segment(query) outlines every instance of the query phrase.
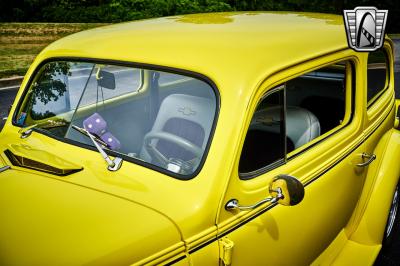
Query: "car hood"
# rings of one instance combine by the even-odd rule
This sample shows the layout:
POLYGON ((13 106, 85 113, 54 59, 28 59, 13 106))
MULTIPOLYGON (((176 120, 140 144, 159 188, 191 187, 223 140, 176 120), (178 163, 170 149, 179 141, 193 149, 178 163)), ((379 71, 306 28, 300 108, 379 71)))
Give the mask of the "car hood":
POLYGON ((105 264, 109 265, 122 264, 129 264, 143 259, 157 252, 181 245, 181 236, 179 231, 172 222, 164 215, 155 210, 138 203, 80 185, 23 170, 9 169, 0 173, 0 208, 2 212, 0 223, 0 260, 2 265, 60 265, 105 264))

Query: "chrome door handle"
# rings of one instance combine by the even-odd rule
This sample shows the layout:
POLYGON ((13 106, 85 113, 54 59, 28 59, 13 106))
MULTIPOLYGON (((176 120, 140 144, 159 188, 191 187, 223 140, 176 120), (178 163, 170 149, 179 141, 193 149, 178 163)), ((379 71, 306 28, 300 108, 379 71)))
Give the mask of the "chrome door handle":
POLYGON ((376 159, 376 155, 374 154, 368 154, 364 152, 363 154, 362 152, 362 159, 367 158, 365 159, 369 159, 367 161, 362 163, 356 164, 356 166, 361 167, 365 167, 369 165, 371 163, 376 159))

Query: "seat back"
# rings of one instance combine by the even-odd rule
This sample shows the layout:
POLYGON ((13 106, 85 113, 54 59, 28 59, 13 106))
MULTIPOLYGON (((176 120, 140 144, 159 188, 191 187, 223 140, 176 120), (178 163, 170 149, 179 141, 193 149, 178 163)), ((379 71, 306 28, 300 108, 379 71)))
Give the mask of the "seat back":
MULTIPOLYGON (((212 127, 215 109, 215 101, 207 98, 181 94, 173 94, 166 97, 161 104, 151 132, 167 132, 183 138, 191 142, 204 150, 207 144, 207 140, 212 127)), ((162 140, 152 140, 152 142, 161 153, 168 158, 178 158, 186 161, 194 158, 194 155, 173 143, 162 140)), ((141 158, 145 159, 150 159, 149 156, 143 147, 141 153, 141 158)))
MULTIPOLYGON (((291 106, 287 106, 286 111, 286 132, 287 136, 292 142, 295 149, 309 142, 320 135, 320 125, 318 120, 314 114, 307 110, 299 107, 291 106)), ((281 107, 272 107, 267 109, 258 111, 255 114, 252 122, 250 126, 250 129, 266 131, 272 133, 280 133, 280 123, 272 123, 267 121, 280 121, 281 117, 281 107)))

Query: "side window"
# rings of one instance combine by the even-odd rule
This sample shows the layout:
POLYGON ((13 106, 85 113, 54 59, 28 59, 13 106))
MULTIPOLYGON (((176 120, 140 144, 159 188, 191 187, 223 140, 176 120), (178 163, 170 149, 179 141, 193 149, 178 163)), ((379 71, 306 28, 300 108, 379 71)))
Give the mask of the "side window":
POLYGON ((246 179, 251 178, 265 172, 279 164, 283 163, 301 148, 314 140, 328 135, 350 119, 350 114, 346 115, 346 104, 351 102, 347 98, 351 97, 351 85, 351 64, 347 62, 339 62, 307 73, 290 80, 268 93, 260 101, 251 121, 243 147, 239 165, 239 171, 241 178, 246 179))
POLYGON ((294 148, 298 148, 320 135, 324 134, 329 131, 342 124, 345 116, 346 80, 346 66, 350 68, 350 63, 341 62, 324 67, 290 80, 286 84, 287 108, 287 131, 290 137, 294 142, 294 148))
POLYGON ((372 52, 370 52, 368 57, 367 80, 367 95, 368 107, 373 103, 387 87, 388 73, 387 68, 388 70, 388 65, 386 53, 383 49, 372 52))
POLYGON ((243 148, 239 165, 239 173, 252 173, 261 169, 263 170, 274 163, 278 163, 285 158, 285 145, 284 105, 284 86, 281 86, 264 97, 259 104, 254 114, 248 130, 243 148))

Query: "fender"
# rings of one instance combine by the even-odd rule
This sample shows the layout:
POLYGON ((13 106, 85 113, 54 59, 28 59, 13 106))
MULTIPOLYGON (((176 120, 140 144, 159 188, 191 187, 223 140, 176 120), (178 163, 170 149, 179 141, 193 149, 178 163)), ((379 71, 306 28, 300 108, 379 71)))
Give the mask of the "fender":
POLYGON ((356 210, 346 231, 349 239, 360 244, 367 245, 381 245, 388 216, 388 214, 394 192, 400 176, 400 131, 393 128, 385 133, 379 142, 374 151, 377 157, 374 163, 369 166, 366 179, 362 193, 356 210), (351 224, 356 225, 355 231, 350 229, 351 224))

